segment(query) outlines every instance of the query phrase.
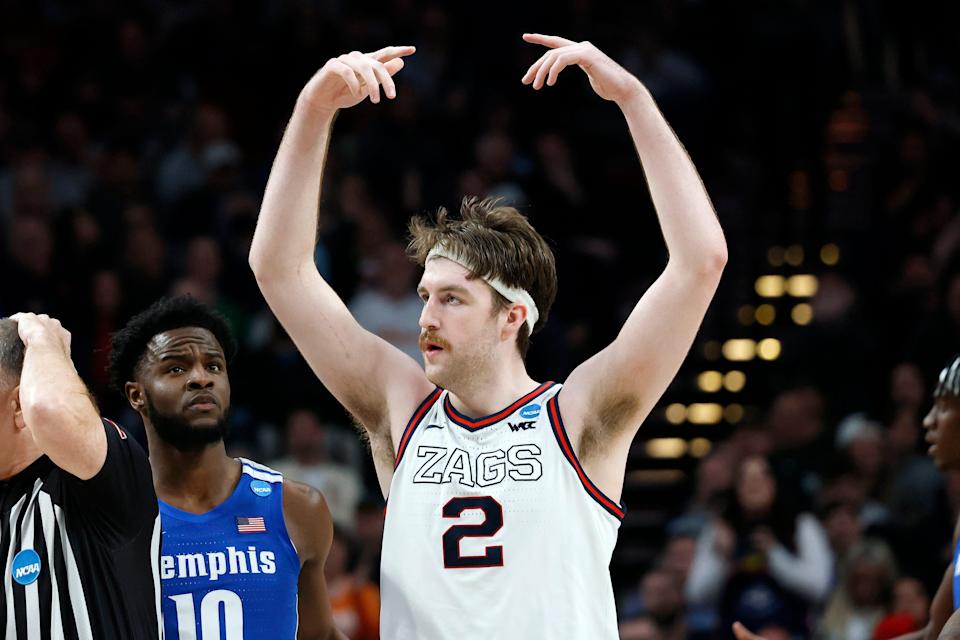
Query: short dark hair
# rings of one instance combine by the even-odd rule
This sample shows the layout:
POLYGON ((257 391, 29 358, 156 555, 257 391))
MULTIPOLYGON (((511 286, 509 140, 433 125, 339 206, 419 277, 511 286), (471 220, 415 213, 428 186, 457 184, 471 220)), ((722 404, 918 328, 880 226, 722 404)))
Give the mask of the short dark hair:
POLYGON ((237 351, 237 344, 226 318, 190 296, 162 297, 145 310, 131 318, 123 328, 112 336, 108 368, 111 380, 111 386, 123 395, 125 384, 134 379, 149 343, 155 336, 166 331, 188 327, 196 327, 209 330, 218 341, 228 362, 232 360, 237 351))
POLYGON ((12 385, 17 384, 20 378, 24 360, 25 346, 19 336, 17 322, 8 318, 0 319, 0 379, 12 385))

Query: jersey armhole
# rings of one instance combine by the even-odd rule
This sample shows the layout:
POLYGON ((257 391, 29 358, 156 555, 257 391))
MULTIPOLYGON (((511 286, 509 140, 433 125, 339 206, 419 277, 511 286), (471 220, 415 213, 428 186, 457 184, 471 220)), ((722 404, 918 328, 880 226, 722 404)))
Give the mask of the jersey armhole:
POLYGON ((596 502, 619 521, 623 520, 626 510, 622 503, 615 502, 602 492, 589 478, 583 469, 570 442, 560 414, 558 400, 560 391, 548 400, 546 404, 548 416, 552 429, 562 453, 577 474, 585 490, 596 502))
POLYGON ((247 476, 248 490, 250 481, 257 480, 271 484, 279 495, 277 499, 272 499, 269 495, 266 499, 270 501, 269 508, 272 516, 279 524, 278 534, 282 542, 282 547, 291 557, 298 574, 301 568, 299 552, 293 542, 288 531, 284 509, 284 494, 286 486, 286 481, 282 473, 257 462, 241 457, 241 481, 243 481, 243 476, 247 476))
POLYGON ((397 449, 394 470, 398 467, 408 444, 415 430, 426 414, 439 398, 443 391, 440 387, 436 387, 419 405, 408 422, 405 428, 397 449))
POLYGON ((299 552, 296 547, 288 531, 284 509, 284 496, 286 483, 282 476, 278 484, 280 485, 279 500, 274 502, 274 507, 279 513, 279 520, 281 529, 280 533, 283 544, 283 548, 290 553, 298 575, 302 567, 300 560, 299 552))

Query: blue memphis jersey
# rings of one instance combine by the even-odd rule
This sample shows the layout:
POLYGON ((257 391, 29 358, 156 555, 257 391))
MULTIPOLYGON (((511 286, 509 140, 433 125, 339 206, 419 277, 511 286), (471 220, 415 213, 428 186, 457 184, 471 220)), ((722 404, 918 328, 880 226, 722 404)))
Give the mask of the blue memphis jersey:
POLYGON ((960 539, 959 537, 954 552, 954 563, 953 590, 953 605, 955 610, 960 609, 960 539))
POLYGON ((281 473, 242 458, 242 472, 238 485, 229 498, 212 510, 203 514, 187 513, 160 501, 161 524, 163 533, 160 570, 165 634, 166 640, 294 640, 298 626, 297 599, 300 562, 284 523, 281 473))

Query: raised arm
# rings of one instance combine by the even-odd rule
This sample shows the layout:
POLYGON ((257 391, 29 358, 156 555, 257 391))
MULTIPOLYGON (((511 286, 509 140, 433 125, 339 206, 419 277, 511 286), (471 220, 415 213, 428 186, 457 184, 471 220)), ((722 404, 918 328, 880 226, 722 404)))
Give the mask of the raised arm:
POLYGON ((352 53, 329 60, 302 89, 279 148, 265 192, 249 260, 264 297, 317 376, 339 401, 366 426, 374 447, 389 446, 390 424, 403 422, 431 388, 418 364, 390 345, 362 328, 354 319, 336 292, 322 279, 313 262, 322 176, 334 117, 339 109, 353 106, 368 98, 375 103, 380 102, 380 87, 391 100, 396 94, 392 76, 403 67, 402 57, 413 53, 414 47, 389 47, 370 54, 352 53))
POLYGON ((771 532, 765 530, 763 535, 769 541, 761 543, 765 549, 770 574, 778 582, 812 603, 820 603, 829 594, 833 559, 828 539, 822 527, 813 515, 805 513, 798 516, 795 535, 796 551, 789 550, 776 540, 771 532))
MULTIPOLYGON (((559 397, 559 405, 571 439, 576 445, 586 471, 600 488, 615 498, 621 493, 625 462, 633 436, 675 376, 692 343, 719 282, 728 255, 724 236, 701 180, 689 156, 665 120, 647 89, 633 76, 589 42, 575 42, 551 36, 525 34, 524 40, 550 48, 527 72, 522 81, 535 89, 554 84, 562 69, 574 64, 584 71, 598 96, 616 103, 624 114, 644 171, 669 254, 665 269, 640 300, 612 344, 576 368, 559 397)), ((628 210, 617 215, 636 215, 628 210)))
POLYGON ((24 426, 31 434, 37 445, 56 465, 82 480, 87 480, 95 476, 103 467, 107 454, 107 442, 103 424, 87 389, 77 372, 70 357, 71 336, 55 318, 29 313, 19 313, 10 317, 17 322, 18 333, 25 346, 24 359, 19 388, 19 396, 24 426))

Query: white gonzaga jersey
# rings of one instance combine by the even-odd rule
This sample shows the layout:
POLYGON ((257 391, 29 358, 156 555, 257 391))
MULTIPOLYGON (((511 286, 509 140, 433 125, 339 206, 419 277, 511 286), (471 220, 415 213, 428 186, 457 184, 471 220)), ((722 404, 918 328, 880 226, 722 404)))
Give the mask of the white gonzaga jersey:
POLYGON ((457 412, 444 390, 437 389, 417 408, 400 441, 387 509, 381 568, 381 637, 387 640, 482 639, 618 639, 615 607, 609 565, 624 510, 599 491, 583 472, 565 432, 556 399, 562 385, 547 382, 496 414, 475 421, 457 412))

